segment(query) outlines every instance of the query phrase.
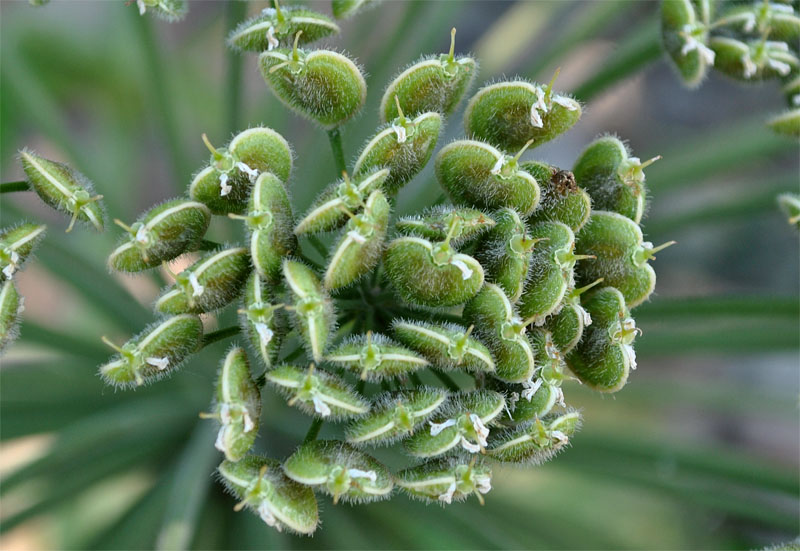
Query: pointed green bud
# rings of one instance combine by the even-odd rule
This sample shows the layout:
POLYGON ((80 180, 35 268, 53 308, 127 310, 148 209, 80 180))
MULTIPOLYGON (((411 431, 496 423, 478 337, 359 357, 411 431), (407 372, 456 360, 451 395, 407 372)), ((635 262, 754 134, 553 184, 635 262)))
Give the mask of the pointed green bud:
POLYGON ((136 4, 140 15, 150 12, 159 18, 169 22, 176 22, 184 18, 188 12, 188 0, 136 0, 136 4))
POLYGON ((317 487, 325 493, 332 496, 335 505, 340 501, 351 503, 366 503, 388 498, 394 486, 392 475, 385 466, 370 456, 343 442, 331 440, 315 440, 301 445, 286 461, 283 466, 285 474, 290 478, 302 484, 317 487))
POLYGON ((174 199, 157 205, 139 217, 133 225, 127 226, 118 220, 114 221, 126 230, 118 245, 109 256, 108 263, 111 269, 124 272, 138 272, 160 266, 163 262, 172 260, 193 249, 207 231, 211 218, 210 210, 202 203, 180 199, 174 199))
POLYGON ((189 193, 192 199, 204 203, 214 214, 243 213, 247 207, 253 184, 261 173, 270 172, 283 182, 288 182, 292 167, 292 153, 289 145, 283 137, 272 129, 264 127, 255 127, 238 133, 226 147, 215 148, 204 134, 203 139, 211 154, 209 165, 194 176, 189 189, 189 193))
POLYGON ((217 310, 227 305, 238 297, 247 278, 251 272, 250 259, 247 248, 228 248, 211 252, 202 257, 191 266, 175 276, 175 282, 164 290, 154 306, 156 311, 164 314, 205 313, 217 310))
POLYGON ((353 216, 346 225, 340 238, 333 248, 324 278, 325 287, 330 290, 346 287, 374 269, 380 261, 389 222, 391 207, 383 192, 377 190, 372 192, 367 200, 361 213, 353 216))
POLYGON ((538 465, 550 459, 568 444, 570 436, 576 432, 580 425, 581 415, 576 411, 570 411, 562 415, 549 417, 541 420, 537 419, 514 428, 498 433, 492 439, 487 453, 495 460, 508 463, 529 464, 538 465))
POLYGON ((104 338, 104 342, 118 352, 109 362, 100 366, 99 372, 104 381, 108 384, 123 388, 138 386, 158 380, 174 372, 187 357, 198 349, 202 340, 203 328, 200 320, 196 315, 184 314, 151 324, 121 347, 104 338))
POLYGON ((471 372, 485 372, 492 373, 495 369, 495 364, 490 351, 485 345, 471 335, 473 327, 467 328, 454 324, 437 324, 425 322, 394 319, 392 326, 394 335, 399 341, 420 353, 429 360, 438 368, 446 370, 463 370, 471 372))
POLYGON ((473 493, 482 505, 484 501, 482 496, 491 490, 492 471, 490 466, 485 461, 477 461, 461 457, 454 457, 431 460, 417 466, 400 471, 397 475, 397 485, 410 496, 416 498, 443 505, 465 500, 473 493))
POLYGON ((309 535, 315 531, 318 524, 318 506, 312 489, 288 478, 283 472, 279 462, 269 458, 253 455, 249 455, 237 462, 224 460, 218 469, 222 481, 229 492, 242 501, 233 509, 238 511, 245 507, 250 509, 268 525, 279 531, 285 530, 295 533, 309 535))
POLYGON ((390 174, 382 186, 388 195, 393 196, 422 170, 431 157, 436 146, 442 125, 442 118, 438 113, 426 112, 412 119, 401 115, 391 121, 391 124, 380 130, 365 144, 355 164, 354 174, 358 176, 376 169, 385 167, 390 169, 390 174))
POLYGON ((229 34, 227 42, 230 47, 237 50, 257 52, 270 51, 281 46, 290 47, 298 31, 302 31, 298 45, 304 45, 332 35, 339 34, 340 28, 327 15, 298 6, 281 7, 276 3, 275 8, 266 8, 257 15, 242 22, 229 34))
POLYGON ((555 221, 564 223, 576 233, 588 220, 592 206, 592 201, 588 193, 579 187, 572 172, 565 170, 537 161, 524 162, 520 167, 535 178, 541 190, 541 198, 539 206, 531 215, 528 220, 529 224, 545 221, 555 221))
POLYGON ((533 212, 539 204, 540 190, 535 178, 519 167, 518 157, 523 151, 519 152, 517 156, 506 155, 497 149, 486 143, 470 140, 459 140, 451 143, 441 149, 436 159, 436 173, 437 179, 442 187, 456 204, 488 209, 496 209, 504 207, 512 208, 526 216, 533 212))
POLYGON ((800 229, 800 194, 792 193, 783 193, 778 196, 777 200, 779 207, 786 217, 789 224, 794 226, 800 229))
POLYGON ((369 411, 369 403, 342 379, 323 370, 317 370, 312 363, 308 370, 289 365, 280 366, 266 373, 266 381, 276 388, 280 393, 289 399, 289 405, 297 407, 306 414, 317 418, 335 420, 357 417, 369 411))
POLYGON ((532 140, 530 147, 536 147, 557 137, 571 128, 580 118, 582 110, 579 102, 567 96, 554 93, 551 85, 547 86, 532 83, 522 80, 516 80, 495 83, 480 89, 472 98, 467 106, 464 117, 464 125, 467 135, 486 142, 506 151, 518 150, 532 140))
POLYGON ((284 337, 288 330, 288 322, 285 318, 283 311, 283 304, 276 304, 273 299, 273 287, 254 271, 250 275, 245 285, 243 307, 239 312, 240 316, 240 325, 243 331, 248 337, 251 345, 266 367, 271 367, 276 360, 284 337))
POLYGON ((349 18, 377 4, 381 0, 332 0, 332 9, 334 17, 338 19, 349 18))
POLYGON ((13 278, 14 274, 22 268, 24 264, 44 237, 47 226, 28 223, 23 223, 18 225, 0 230, 0 282, 4 282, 13 278))
POLYGON ((359 446, 363 445, 380 446, 387 445, 409 436, 432 416, 444 402, 448 393, 444 388, 420 387, 413 390, 383 393, 373 398, 369 413, 350 422, 344 431, 348 443, 359 446))
POLYGON ((425 112, 436 112, 448 117, 453 112, 471 86, 477 72, 477 63, 472 57, 454 55, 456 28, 451 31, 451 47, 449 53, 436 56, 425 56, 405 69, 392 80, 384 93, 379 110, 382 121, 387 122, 393 120, 400 114, 395 101, 396 96, 406 115, 412 117, 425 112))
POLYGON ((767 121, 767 125, 775 132, 779 134, 795 138, 800 138, 800 107, 788 110, 787 110, 780 114, 771 118, 767 121))
POLYGON ((709 68, 715 65, 715 53, 709 46, 709 26, 712 16, 713 1, 709 0, 663 0, 661 4, 661 32, 663 45, 680 77, 687 86, 691 88, 698 86, 705 76, 709 68))
POLYGON ((82 174, 65 164, 45 159, 26 149, 19 152, 19 157, 29 185, 46 204, 58 211, 72 216, 66 232, 70 232, 76 221, 88 223, 99 232, 104 231, 104 211, 101 201, 103 195, 97 195, 94 191, 93 184, 82 174))
POLYGON ((446 238, 452 224, 456 225, 450 242, 457 247, 467 243, 482 235, 496 224, 495 220, 485 213, 476 209, 443 205, 426 209, 422 214, 403 217, 397 220, 395 224, 396 229, 406 235, 415 235, 433 241, 442 241, 446 238))
POLYGON ((292 320, 310 355, 316 362, 321 360, 329 341, 332 332, 335 328, 336 318, 332 300, 323 287, 314 271, 301 262, 290 260, 285 260, 283 268, 284 278, 290 290, 294 303, 290 310, 292 314, 292 320))
POLYGON ((13 281, 9 280, 3 283, 0 287, 0 353, 19 336, 19 330, 20 316, 24 309, 24 298, 17 291, 13 281))
POLYGON ((484 389, 471 391, 462 391, 451 395, 432 417, 427 426, 420 429, 404 442, 406 450, 413 456, 423 458, 439 456, 450 451, 463 450, 472 454, 477 453, 485 448, 490 431, 488 426, 503 410, 505 406, 503 395, 493 391, 484 389))
POLYGON ((797 71, 800 66, 800 60, 786 42, 757 39, 745 42, 733 38, 717 36, 710 39, 709 45, 716 54, 715 63, 715 68, 735 79, 747 81, 758 81, 787 76, 793 71, 797 71))
MULTIPOLYGON (((316 50, 312 51, 298 50, 296 37, 294 49, 283 48, 262 52, 259 58, 262 76, 277 98, 289 108, 327 129, 333 129, 345 123, 362 108, 366 97, 366 85, 361 70, 352 60, 337 52, 326 50, 316 50)), ((294 37, 302 36, 299 31, 294 37)))
POLYGON ((377 381, 402 376, 428 366, 428 361, 416 353, 396 343, 384 335, 369 332, 365 335, 352 336, 327 354, 324 360, 338 367, 343 367, 359 375, 362 380, 377 381))

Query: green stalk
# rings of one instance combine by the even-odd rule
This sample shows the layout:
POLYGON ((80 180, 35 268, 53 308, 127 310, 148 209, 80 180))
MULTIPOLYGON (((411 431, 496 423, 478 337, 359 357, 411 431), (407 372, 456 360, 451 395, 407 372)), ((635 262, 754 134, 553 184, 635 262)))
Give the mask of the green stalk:
POLYGON ((341 177, 342 173, 346 171, 346 166, 343 151, 341 133, 338 127, 328 131, 327 133, 330 143, 337 171, 337 177, 341 177))
POLYGON ((303 443, 307 443, 316 440, 323 424, 323 420, 320 418, 314 420, 308 430, 304 438, 303 443))
POLYGON ((226 328, 220 329, 208 334, 204 335, 200 347, 203 348, 218 341, 237 335, 241 331, 239 326, 231 326, 226 328))
POLYGON ((28 181, 21 181, 7 182, 0 184, 0 194, 31 190, 27 182, 28 181))

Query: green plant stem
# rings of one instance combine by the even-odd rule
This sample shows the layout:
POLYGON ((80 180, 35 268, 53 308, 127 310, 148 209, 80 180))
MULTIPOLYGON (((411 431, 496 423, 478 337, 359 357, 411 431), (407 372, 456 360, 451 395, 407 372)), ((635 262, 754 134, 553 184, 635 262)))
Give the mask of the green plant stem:
POLYGON ((240 333, 241 330, 239 326, 230 326, 204 335, 200 347, 203 348, 218 341, 234 336, 240 333))
POLYGON ((315 235, 311 235, 308 239, 313 248, 324 258, 328 256, 328 252, 326 248, 319 238, 315 235))
POLYGON ((28 181, 21 181, 7 182, 0 184, 0 194, 31 190, 27 182, 28 181))
MULTIPOLYGON (((227 48, 226 58, 227 70, 226 117, 226 130, 233 133, 239 128, 242 98, 241 84, 242 80, 242 65, 243 55, 231 48, 227 48)), ((228 1, 225 6, 226 29, 234 29, 238 23, 245 18, 247 7, 246 1, 228 1)))
POLYGON ((306 434, 304 438, 303 443, 307 443, 316 440, 323 424, 323 419, 314 419, 306 434))
POLYGON ((433 374, 451 391, 459 391, 460 389, 459 385, 447 374, 436 369, 432 369, 433 374))
POLYGON ((328 131, 327 133, 330 143, 337 171, 337 177, 341 177, 342 173, 346 171, 346 166, 343 151, 341 133, 338 127, 328 131))

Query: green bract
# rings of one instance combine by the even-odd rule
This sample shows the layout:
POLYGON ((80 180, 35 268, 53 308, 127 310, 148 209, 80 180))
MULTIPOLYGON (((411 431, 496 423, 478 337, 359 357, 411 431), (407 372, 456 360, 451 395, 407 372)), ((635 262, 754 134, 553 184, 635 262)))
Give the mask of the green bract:
POLYGON ((383 335, 368 333, 364 336, 353 336, 327 354, 325 360, 335 366, 343 367, 360 375, 360 379, 373 381, 402 376, 420 369, 428 365, 428 361, 411 350, 399 345, 383 335))
POLYGON ((459 246, 475 239, 491 228, 495 226, 495 220, 485 213, 476 209, 443 205, 427 209, 418 215, 407 216, 397 220, 394 227, 402 233, 408 235, 416 235, 432 241, 441 241, 446 239, 449 231, 455 225, 450 242, 455 246, 459 246))
POLYGON ((8 280, 0 285, 0 353, 6 348, 6 346, 15 340, 19 334, 19 327, 20 315, 24 309, 24 298, 18 292, 12 280, 8 280))
POLYGON ((0 231, 0 282, 12 279, 15 273, 20 270, 44 236, 46 230, 46 226, 27 223, 23 223, 0 231))
POLYGON ((682 79, 687 86, 694 87, 698 86, 705 76, 707 69, 715 64, 715 52, 708 47, 709 29, 714 3, 710 0, 662 0, 661 7, 661 30, 664 47, 682 79))
POLYGON ((472 372, 494 372, 495 364, 490 351, 487 347, 475 338, 470 336, 474 326, 467 328, 454 324, 437 324, 413 321, 395 320, 392 325, 393 333, 398 340, 424 356, 438 368, 448 370, 461 369, 472 372))
POLYGON ((294 302, 291 308, 293 322, 310 354, 315 361, 321 360, 327 346, 330 335, 334 328, 336 319, 332 301, 312 269, 300 262, 286 259, 283 266, 283 274, 294 302))
POLYGON ((484 495, 491 490, 492 470, 486 462, 454 457, 430 460, 415 467, 402 470, 397 475, 397 485, 409 495, 426 501, 437 502, 443 505, 465 500, 469 495, 474 494, 482 504, 484 495))
POLYGON ((276 0, 274 8, 266 8, 257 15, 239 24, 229 35, 227 41, 229 46, 235 49, 257 52, 270 51, 280 46, 289 46, 297 33, 301 32, 299 44, 307 44, 340 32, 339 27, 326 15, 298 6, 280 7, 276 0))
POLYGON ((543 221, 555 221, 564 223, 576 233, 588 220, 592 206, 592 200, 587 192, 579 187, 572 172, 560 169, 538 161, 530 161, 521 164, 521 168, 530 174, 536 179, 541 191, 541 200, 539 206, 531 215, 528 220, 530 224, 543 221))
POLYGON ((490 446, 487 452, 490 457, 501 462, 536 464, 544 462, 569 443, 569 437, 575 433, 580 425, 581 418, 579 412, 571 411, 562 415, 549 417, 541 420, 537 419, 514 428, 497 433, 491 440, 490 446))
POLYGON ((250 275, 244 287, 244 294, 243 307, 240 311, 240 325, 243 331, 248 337, 251 345, 265 365, 269 368, 275 361, 288 328, 282 311, 284 304, 274 304, 272 287, 254 271, 250 275))
POLYGON ((282 394, 289 398, 289 405, 295 405, 305 413, 315 417, 334 420, 350 418, 359 416, 369 411, 369 403, 360 396, 348 384, 338 377, 321 370, 317 370, 313 363, 307 370, 289 365, 280 366, 266 373, 266 381, 272 385, 282 394))

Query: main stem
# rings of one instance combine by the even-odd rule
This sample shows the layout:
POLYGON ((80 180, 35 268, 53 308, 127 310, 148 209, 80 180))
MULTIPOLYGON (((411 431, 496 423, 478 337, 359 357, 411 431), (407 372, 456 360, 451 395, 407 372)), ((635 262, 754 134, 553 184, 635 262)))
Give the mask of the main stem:
POLYGON ((27 181, 15 181, 13 182, 8 182, 0 184, 0 194, 7 193, 23 191, 31 191, 27 181))
POLYGON ((341 133, 338 127, 327 132, 336 166, 337 173, 337 177, 341 177, 342 173, 346 171, 346 167, 342 144, 341 133))
POLYGON ((240 326, 233 326, 225 328, 204 335, 200 347, 203 348, 218 341, 234 336, 240 333, 240 326))

